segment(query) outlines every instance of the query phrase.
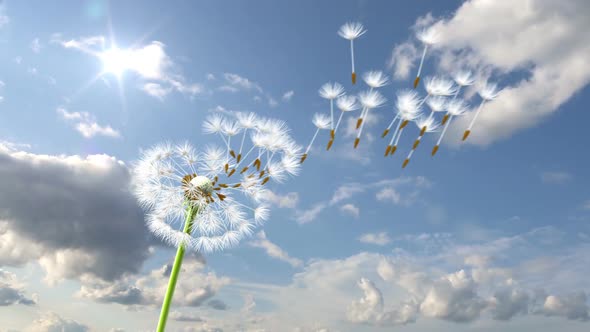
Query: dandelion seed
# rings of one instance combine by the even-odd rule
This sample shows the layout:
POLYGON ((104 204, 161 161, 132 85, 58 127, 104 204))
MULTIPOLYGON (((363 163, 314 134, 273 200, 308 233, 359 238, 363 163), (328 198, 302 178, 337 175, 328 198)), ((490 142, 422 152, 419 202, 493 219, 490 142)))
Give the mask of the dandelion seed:
POLYGON ((303 163, 306 159, 308 155, 308 153, 316 138, 320 130, 326 130, 330 128, 331 126, 331 121, 329 117, 323 114, 317 113, 313 116, 312 122, 316 127, 316 131, 312 138, 311 142, 310 142, 300 160, 300 163, 303 163))
MULTIPOLYGON (((454 75, 453 79, 457 85, 457 88, 453 96, 452 100, 455 100, 458 95, 463 87, 469 86, 473 84, 474 82, 473 76, 471 72, 470 71, 462 70, 463 71, 459 71, 454 75)), ((447 112, 444 116, 442 120, 441 125, 445 125, 450 116, 450 112, 447 112)))
MULTIPOLYGON (((368 86, 370 87, 370 91, 373 91, 373 89, 379 88, 389 84, 389 79, 385 76, 383 72, 379 71, 368 71, 363 77, 363 79, 368 86)), ((362 122, 366 115, 367 110, 363 109, 359 118, 356 125, 356 129, 359 129, 362 124, 362 122)))
POLYGON ((478 93, 482 99, 482 100, 468 128, 465 131, 462 140, 465 141, 470 134, 472 128, 485 102, 490 101, 496 98, 499 94, 496 84, 485 83, 478 91, 478 93))
POLYGON ((453 117, 460 116, 466 113, 468 108, 466 103, 462 100, 455 99, 450 101, 446 106, 449 116, 448 122, 444 123, 444 127, 438 140, 431 153, 433 157, 437 152, 444 136, 453 118, 453 117))
POLYGON ((354 57, 354 40, 362 35, 366 32, 362 24, 354 22, 349 22, 340 27, 338 33, 341 37, 346 39, 350 41, 351 60, 352 68, 351 80, 353 85, 356 83, 355 62, 354 57))
POLYGON ((402 168, 405 168, 408 164, 413 154, 419 145, 422 138, 426 133, 433 132, 437 130, 439 126, 431 115, 427 117, 423 117, 419 119, 416 122, 417 127, 421 129, 420 133, 418 137, 415 141, 412 148, 407 157, 402 164, 402 168))
POLYGON ((396 106, 397 110, 397 114, 386 130, 386 134, 397 119, 400 121, 400 125, 395 127, 396 129, 386 149, 385 156, 389 154, 393 155, 397 149, 397 144, 404 129, 410 121, 416 120, 420 116, 421 110, 419 95, 415 92, 410 90, 402 90, 397 96, 396 106))
POLYGON ((333 138, 335 134, 333 125, 334 121, 333 100, 343 95, 344 95, 344 88, 338 83, 326 83, 319 89, 319 93, 321 97, 330 100, 330 109, 331 133, 331 138, 333 138))
MULTIPOLYGON (((381 107, 385 104, 386 100, 379 92, 371 90, 372 91, 367 91, 359 93, 359 100, 362 106, 363 106, 363 110, 366 114, 367 117, 369 112, 372 109, 381 107)), ((358 148, 357 147, 360 141, 360 137, 362 133, 364 125, 365 125, 366 121, 361 124, 361 125, 354 143, 354 148, 358 148)))
MULTIPOLYGON (((338 98, 336 102, 338 108, 341 112, 335 127, 334 128, 334 133, 336 133, 343 117, 344 113, 353 111, 358 109, 359 107, 357 100, 355 96, 343 96, 338 98)), ((331 137, 330 141, 329 141, 327 146, 327 150, 331 150, 330 149, 334 141, 335 137, 331 137)))
POLYGON ((438 42, 439 35, 435 29, 431 27, 431 28, 423 30, 416 35, 416 36, 422 43, 424 45, 423 52, 417 74, 413 85, 414 89, 417 87, 420 81, 420 77, 423 65, 424 60, 429 46, 433 45, 438 42))

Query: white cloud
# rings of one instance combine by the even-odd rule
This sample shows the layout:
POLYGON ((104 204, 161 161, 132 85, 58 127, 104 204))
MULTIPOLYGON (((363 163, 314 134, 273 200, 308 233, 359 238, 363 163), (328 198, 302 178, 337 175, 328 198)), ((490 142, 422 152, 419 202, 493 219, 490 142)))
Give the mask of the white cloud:
POLYGON ((360 209, 356 206, 353 204, 349 203, 341 206, 340 209, 342 212, 350 215, 356 218, 358 218, 360 214, 360 209))
POLYGON ((268 103, 270 107, 274 107, 278 106, 278 102, 273 98, 269 96, 268 99, 268 103))
POLYGON ((559 316, 574 320, 588 321, 590 317, 589 314, 590 313, 587 301, 588 299, 586 294, 582 292, 579 292, 563 296, 550 295, 546 298, 540 313, 550 316, 559 316))
POLYGON ((143 91, 152 96, 162 101, 172 90, 171 88, 166 88, 161 85, 162 84, 156 83, 145 83, 142 88, 143 91))
POLYGON ((206 77, 208 81, 209 80, 215 80, 216 78, 214 74, 210 73, 208 73, 206 77))
POLYGON ((546 171, 548 172, 542 172, 540 175, 542 182, 548 184, 563 184, 568 182, 574 177, 569 173, 561 171, 556 171, 552 172, 546 171))
POLYGON ((43 316, 32 322, 29 326, 25 328, 25 332, 85 332, 89 331, 88 326, 73 320, 63 318, 56 314, 51 312, 43 314, 43 316))
POLYGON ((290 192, 284 195, 277 194, 270 190, 264 192, 262 199, 281 208, 288 208, 292 209, 296 207, 299 200, 299 195, 295 192, 290 192))
POLYGON ((282 97, 282 100, 285 101, 290 101, 293 97, 295 93, 293 90, 291 90, 286 92, 285 92, 282 97))
POLYGON ((253 247, 264 249, 268 256, 272 257, 285 262, 296 268, 303 266, 303 261, 299 259, 288 256, 290 255, 277 245, 268 240, 264 231, 261 231, 257 233, 255 238, 249 242, 249 245, 253 247))
POLYGON ((5 306, 20 304, 27 305, 35 305, 37 301, 29 298, 24 295, 24 285, 20 282, 18 280, 16 275, 10 272, 0 269, 0 307, 5 306))
MULTIPOLYGON (((441 35, 439 64, 444 71, 464 66, 473 67, 485 77, 491 73, 502 74, 516 73, 520 79, 505 88, 497 99, 487 104, 478 119, 468 143, 484 145, 512 136, 516 132, 534 126, 548 118, 590 81, 590 69, 586 64, 587 56, 590 52, 590 35, 584 33, 590 26, 587 18, 590 14, 590 4, 584 0, 569 1, 566 5, 546 0, 524 0, 507 2, 482 0, 465 1, 450 18, 441 20, 433 25, 441 35)), ((449 137, 458 137, 449 143, 458 144, 461 133, 473 116, 467 116, 459 119, 451 128, 449 137)))
POLYGON ((74 127, 83 137, 87 138, 91 138, 98 135, 103 136, 115 138, 120 138, 121 134, 117 130, 113 129, 110 125, 104 126, 97 124, 93 116, 86 112, 68 112, 64 107, 58 107, 56 111, 64 120, 74 122, 74 127))
POLYGON ((327 208, 327 204, 322 202, 314 205, 309 209, 305 210, 300 210, 296 211, 295 219, 299 224, 303 224, 308 223, 315 220, 320 213, 326 208, 327 208))
POLYGON ((263 91, 259 84, 237 74, 231 73, 224 73, 224 77, 226 81, 230 86, 239 90, 255 90, 262 94, 263 91))
POLYGON ((382 246, 389 244, 392 241, 387 233, 388 232, 380 232, 378 233, 366 233, 359 237, 359 241, 363 243, 372 244, 382 246))
POLYGON ((392 52, 388 65, 389 68, 393 68, 393 77, 400 80, 408 78, 412 69, 414 68, 414 63, 417 58, 421 55, 416 48, 413 43, 409 42, 405 42, 395 46, 392 52))
POLYGON ((30 44, 30 46, 31 50, 35 53, 40 53, 42 47, 40 42, 39 39, 40 38, 35 38, 30 44))

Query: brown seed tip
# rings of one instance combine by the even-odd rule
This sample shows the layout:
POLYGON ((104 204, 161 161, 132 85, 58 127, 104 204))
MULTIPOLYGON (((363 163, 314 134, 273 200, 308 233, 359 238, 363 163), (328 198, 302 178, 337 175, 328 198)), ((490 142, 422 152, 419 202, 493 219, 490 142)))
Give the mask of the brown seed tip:
POLYGON ((470 134, 471 131, 470 130, 466 130, 464 133, 462 140, 465 141, 470 134))
POLYGON ((254 163, 255 167, 256 166, 258 172, 260 169, 261 163, 260 159, 257 158, 254 163))
POLYGON ((413 88, 416 89, 420 81, 420 77, 416 77, 415 82, 414 80, 413 88))
POLYGON ((385 157, 388 156, 389 152, 391 151, 392 147, 393 146, 389 145, 387 147, 384 155, 385 157))
POLYGON ((413 146, 414 151, 419 145, 420 144, 420 140, 417 139, 414 143, 413 146))
POLYGON ((363 120, 364 119, 360 118, 357 120, 356 129, 359 129, 363 121, 363 120))
POLYGON ((228 175, 228 177, 231 177, 236 171, 235 167, 234 169, 232 169, 228 175))
POLYGON ((328 142, 326 150, 330 150, 330 148, 331 148, 334 141, 334 139, 332 139, 328 142))
POLYGON ((307 153, 305 154, 303 154, 302 158, 301 156, 300 164, 301 164, 305 161, 307 157, 307 153))
POLYGON ((403 163, 402 168, 405 168, 408 164, 410 160, 411 159, 405 159, 403 163))
POLYGON ((356 138, 354 144, 354 148, 356 149, 360 141, 360 138, 356 138))
POLYGON ((441 124, 444 125, 445 125, 449 118, 449 115, 447 114, 445 114, 442 120, 441 124))
POLYGON ((356 73, 354 72, 352 72, 351 78, 353 86, 356 82, 356 73))
POLYGON ((238 184, 233 185, 233 188, 237 188, 241 186, 241 183, 236 183, 238 184))
POLYGON ((227 162, 224 167, 225 172, 227 173, 228 171, 229 165, 227 162))
POLYGON ((382 138, 386 137, 388 134, 390 130, 388 129, 384 130, 384 131, 382 135, 382 138))
POLYGON ((270 177, 266 177, 262 182, 261 185, 263 185, 267 183, 270 179, 270 177))
POLYGON ((247 165, 246 167, 244 167, 240 173, 241 174, 245 173, 249 168, 247 165))
POLYGON ((240 154, 238 154, 237 159, 238 164, 241 160, 242 155, 240 154))
POLYGON ((437 152, 439 148, 439 147, 437 144, 432 150, 432 151, 431 155, 434 156, 437 152))
POLYGON ((263 171, 260 172, 259 179, 263 177, 265 173, 264 169, 263 171))
POLYGON ((232 150, 231 149, 229 153, 234 159, 236 157, 235 152, 232 150))
POLYGON ((420 136, 423 136, 427 129, 427 127, 425 126, 423 127, 422 128, 420 134, 420 136))
POLYGON ((330 136, 332 140, 333 139, 335 138, 335 131, 333 128, 330 132, 330 136))
POLYGON ((218 194, 216 194, 221 201, 223 201, 226 197, 225 195, 217 193, 218 194))
POLYGON ((390 156, 391 155, 393 156, 397 149, 397 146, 396 145, 392 147, 390 152, 390 156))
POLYGON ((409 122, 409 120, 404 120, 401 124, 399 128, 400 129, 404 129, 402 128, 406 127, 409 122))

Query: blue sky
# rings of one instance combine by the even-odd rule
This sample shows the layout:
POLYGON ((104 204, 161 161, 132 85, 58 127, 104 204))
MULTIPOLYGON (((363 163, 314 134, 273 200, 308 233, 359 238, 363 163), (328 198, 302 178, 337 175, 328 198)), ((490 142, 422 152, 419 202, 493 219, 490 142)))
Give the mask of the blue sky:
MULTIPOLYGON (((380 331, 394 326, 401 330, 543 330, 587 331, 590 284, 586 280, 590 247, 590 196, 586 174, 590 161, 585 155, 585 125, 590 119, 583 106, 590 101, 587 24, 590 6, 581 0, 560 7, 544 0, 491 3, 487 1, 324 1, 114 2, 92 0, 47 2, 0 1, 0 196, 0 317, 5 331, 152 331, 158 318, 164 265, 172 262, 174 250, 149 237, 140 209, 129 192, 130 168, 142 150, 164 141, 188 141, 198 147, 220 141, 201 132, 202 121, 213 113, 250 112, 287 121, 295 139, 305 147, 315 130, 310 120, 315 112, 329 112, 328 103, 318 95, 319 86, 331 80, 341 83, 350 95, 367 89, 362 80, 351 86, 349 43, 336 34, 344 22, 361 21, 369 31, 355 42, 356 73, 383 69, 392 83, 378 90, 389 100, 370 117, 358 150, 353 149, 352 116, 347 120, 331 151, 325 151, 329 133, 322 131, 300 175, 284 184, 273 184, 272 217, 255 235, 235 248, 220 253, 189 256, 185 264, 169 331, 380 331), (396 92, 411 87, 422 50, 414 35, 417 30, 432 26, 441 32, 441 40, 426 58, 423 76, 448 75, 461 68, 471 69, 479 78, 497 82, 503 92, 484 108, 469 140, 459 143, 470 115, 456 121, 436 158, 429 155, 438 135, 427 135, 406 169, 400 167, 419 131, 413 125, 404 133, 396 156, 383 158, 386 141, 379 136, 392 117, 396 92), (105 72, 100 53, 116 44, 117 48, 138 50, 122 75, 105 72)), ((462 94, 475 107, 480 97, 462 94)))

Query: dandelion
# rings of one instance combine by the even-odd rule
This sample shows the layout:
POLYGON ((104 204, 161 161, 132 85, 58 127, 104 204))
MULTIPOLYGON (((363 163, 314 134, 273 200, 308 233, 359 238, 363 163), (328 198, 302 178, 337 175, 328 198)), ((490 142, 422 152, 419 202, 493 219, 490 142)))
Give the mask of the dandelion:
MULTIPOLYGON (((386 100, 379 92, 371 90, 372 91, 367 91, 359 93, 359 98, 360 102, 363 107, 363 111, 366 113, 366 117, 371 109, 382 107, 386 100)), ((354 143, 354 149, 358 146, 364 125, 367 122, 361 123, 361 125, 354 143)))
MULTIPOLYGON (((336 132, 343 117, 344 113, 353 111, 358 109, 359 107, 357 100, 355 96, 343 96, 338 98, 336 102, 338 108, 341 112, 335 127, 334 128, 334 133, 336 132)), ((332 137, 328 143, 327 150, 331 150, 330 149, 334 141, 334 137, 332 137)))
POLYGON ((482 100, 468 128, 465 131, 462 140, 465 141, 469 135, 474 124, 485 102, 490 101, 494 99, 498 96, 499 92, 496 84, 485 83, 478 91, 478 93, 482 99, 482 100))
POLYGON ((431 27, 431 28, 420 31, 416 36, 424 45, 423 53, 421 59, 416 78, 413 85, 414 89, 417 87, 420 81, 420 77, 423 65, 424 60, 427 52, 428 47, 438 42, 439 35, 435 29, 431 27))
POLYGON ((413 121, 420 117, 421 110, 419 95, 415 92, 410 90, 404 90, 397 95, 396 107, 398 112, 396 116, 389 126, 387 132, 396 120, 399 119, 400 125, 396 127, 396 129, 385 151, 385 157, 389 154, 393 155, 397 149, 397 145, 404 129, 410 121, 413 121))
POLYGON ((353 86, 356 82, 355 64, 354 55, 354 40, 359 37, 363 35, 366 31, 361 23, 354 22, 349 22, 340 27, 338 34, 343 38, 350 40, 351 61, 352 67, 352 72, 351 77, 353 86))
MULTIPOLYGON (((370 91, 373 91, 373 89, 379 88, 389 84, 389 79, 385 76, 383 72, 379 71, 368 71, 363 77, 363 79, 368 86, 370 87, 370 91)), ((356 129, 359 129, 362 124, 362 122, 366 115, 366 110, 364 109, 359 118, 356 125, 356 129)))
POLYGON ((332 140, 334 137, 335 133, 333 125, 334 121, 333 100, 343 95, 344 95, 344 88, 338 83, 326 83, 319 89, 319 93, 321 97, 330 100, 330 113, 331 129, 330 136, 332 140))
MULTIPOLYGON (((216 115, 206 119, 204 127, 206 133, 221 134, 225 147, 208 146, 199 152, 188 143, 175 146, 168 143, 160 144, 144 152, 141 158, 133 167, 134 193, 140 204, 149 211, 147 218, 147 225, 149 230, 168 244, 178 247, 159 320, 157 331, 164 331, 176 283, 184 255, 186 249, 201 252, 218 251, 235 246, 244 238, 251 235, 255 227, 261 225, 268 217, 268 208, 261 199, 265 190, 265 184, 271 180, 278 182, 284 181, 288 176, 297 174, 299 164, 293 161, 296 146, 285 129, 277 131, 276 122, 262 119, 255 121, 238 122, 216 115), (230 175, 225 169, 227 165, 233 169, 239 162, 228 152, 232 151, 230 138, 246 128, 256 132, 260 139, 267 141, 276 141, 271 150, 256 145, 252 142, 253 147, 250 151, 258 149, 260 162, 265 164, 266 173, 261 176, 257 171, 243 172, 242 178, 233 183, 229 182, 230 175), (262 132, 260 126, 270 126, 273 130, 262 132)), ((248 152, 241 161, 246 160, 248 152)), ((250 121, 256 117, 249 116, 250 121)))
POLYGON ((444 136, 453 118, 453 117, 460 116, 466 113, 468 108, 467 104, 462 100, 455 99, 448 102, 446 107, 447 111, 447 114, 449 114, 449 118, 447 122, 443 123, 444 127, 438 140, 431 153, 433 157, 437 152, 444 136))
POLYGON ((316 131, 311 141, 307 147, 303 155, 301 156, 300 163, 303 163, 306 159, 308 155, 308 153, 316 138, 320 130, 326 130, 330 128, 331 126, 331 121, 329 117, 323 114, 317 113, 313 116, 312 122, 316 127, 316 131))
POLYGON ((412 149, 403 163, 402 168, 405 168, 408 164, 414 152, 418 147, 423 136, 428 132, 433 132, 437 130, 439 126, 435 121, 434 117, 430 116, 426 117, 419 118, 416 122, 417 127, 421 129, 419 136, 414 143, 412 149))
MULTIPOLYGON (((469 86, 473 84, 474 82, 473 76, 471 72, 469 71, 463 70, 458 72, 454 75, 453 79, 457 85, 458 86, 454 95, 452 99, 456 99, 456 98, 463 87, 469 86)), ((441 125, 445 125, 450 116, 449 112, 446 113, 443 118, 441 125)))

